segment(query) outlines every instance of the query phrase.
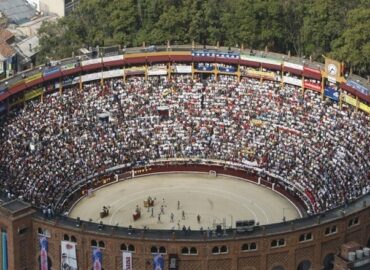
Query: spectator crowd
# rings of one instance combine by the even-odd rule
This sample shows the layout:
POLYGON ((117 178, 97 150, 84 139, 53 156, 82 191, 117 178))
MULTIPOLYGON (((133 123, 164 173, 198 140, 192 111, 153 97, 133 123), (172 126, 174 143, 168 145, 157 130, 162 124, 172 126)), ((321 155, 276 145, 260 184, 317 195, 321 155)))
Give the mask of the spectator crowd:
POLYGON ((167 158, 195 158, 224 160, 244 164, 255 164, 264 170, 280 176, 305 191, 312 204, 311 212, 324 211, 343 204, 369 191, 370 145, 370 116, 348 107, 341 109, 335 103, 322 101, 319 94, 309 91, 304 92, 296 87, 273 82, 243 78, 239 83, 234 77, 221 76, 217 82, 211 78, 204 80, 192 80, 190 76, 180 75, 169 80, 164 77, 153 77, 146 80, 140 77, 129 77, 126 83, 119 79, 106 81, 104 88, 97 83, 85 84, 82 91, 76 88, 65 89, 62 94, 56 93, 45 97, 43 101, 30 101, 22 109, 10 112, 0 130, 0 184, 10 197, 18 197, 37 205, 54 207, 58 198, 75 183, 87 176, 121 164, 133 166, 146 165, 151 160, 167 158))

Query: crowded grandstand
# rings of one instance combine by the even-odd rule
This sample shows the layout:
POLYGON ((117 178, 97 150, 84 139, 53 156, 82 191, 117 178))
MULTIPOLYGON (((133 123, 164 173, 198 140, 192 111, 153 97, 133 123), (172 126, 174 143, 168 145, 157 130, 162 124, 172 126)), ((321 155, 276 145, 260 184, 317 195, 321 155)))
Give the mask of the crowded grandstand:
POLYGON ((10 111, 3 122, 0 134, 0 182, 9 198, 18 198, 49 209, 58 209, 58 203, 62 194, 71 192, 73 184, 89 176, 117 166, 130 168, 149 165, 151 161, 174 158, 229 161, 238 164, 246 169, 256 170, 262 175, 272 175, 301 191, 301 196, 307 199, 307 213, 312 214, 328 210, 347 203, 369 192, 370 115, 347 105, 341 106, 331 100, 324 101, 317 92, 309 90, 303 91, 300 87, 271 80, 260 80, 244 77, 239 81, 236 77, 220 75, 217 79, 213 76, 176 75, 170 78, 166 76, 154 76, 147 78, 136 76, 106 80, 103 84, 96 82, 85 83, 82 89, 76 86, 46 96, 41 100, 28 101, 23 108, 10 111))

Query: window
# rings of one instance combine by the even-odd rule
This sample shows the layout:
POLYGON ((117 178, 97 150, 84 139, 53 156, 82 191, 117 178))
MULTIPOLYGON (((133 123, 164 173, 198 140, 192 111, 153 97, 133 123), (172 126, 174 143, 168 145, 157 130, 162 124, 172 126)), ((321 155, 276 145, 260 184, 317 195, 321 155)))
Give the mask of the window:
POLYGON ((272 240, 271 242, 271 246, 272 248, 285 246, 285 239, 279 239, 277 240, 272 240))
POLYGON ((243 244, 241 249, 243 250, 241 251, 248 251, 249 249, 249 244, 243 244))
POLYGON ((103 241, 99 241, 99 247, 101 248, 105 248, 105 243, 103 241))
POLYGON ((359 224, 359 218, 357 217, 354 218, 349 220, 348 227, 352 227, 359 224))
POLYGON ((122 251, 127 251, 127 246, 125 244, 121 244, 120 249, 122 251))
POLYGON ((313 239, 312 234, 313 233, 303 233, 305 234, 301 234, 299 237, 299 242, 304 242, 309 241, 313 239))
POLYGON ((159 248, 159 253, 165 254, 166 252, 166 248, 162 246, 159 248))
POLYGON ((72 235, 71 238, 71 242, 72 242, 76 243, 77 241, 76 237, 72 235))
POLYGON ((190 254, 194 255, 198 254, 197 249, 195 247, 191 247, 190 250, 190 254))
POLYGON ((51 236, 50 231, 48 229, 44 229, 39 227, 38 230, 38 234, 42 236, 44 236, 50 238, 51 236))
POLYGON ((327 227, 325 230, 325 235, 329 235, 337 233, 337 227, 338 226, 334 225, 330 227, 327 227))
POLYGON ((217 246, 213 247, 212 252, 212 254, 219 254, 220 253, 219 248, 220 247, 217 246))
POLYGON ((181 249, 181 253, 184 255, 197 255, 198 253, 196 248, 194 247, 184 247, 181 249))
POLYGON ((257 246, 255 242, 251 242, 253 243, 247 243, 243 244, 241 249, 243 250, 241 251, 249 251, 256 250, 257 248, 257 246))
POLYGON ((21 235, 22 235, 28 232, 28 228, 26 227, 22 227, 24 228, 18 228, 18 234, 21 235))
POLYGON ((133 252, 135 252, 135 248, 134 245, 130 244, 128 247, 128 251, 133 252))
POLYGON ((105 248, 105 243, 102 241, 97 242, 96 240, 91 240, 91 247, 94 247, 105 248))
POLYGON ((221 245, 220 252, 221 253, 228 253, 228 249, 227 246, 223 245, 222 247, 221 245))
POLYGON ((156 246, 152 246, 151 249, 151 253, 158 253, 158 248, 156 246))
POLYGON ((64 241, 69 241, 70 239, 68 235, 66 234, 65 233, 63 237, 64 241))

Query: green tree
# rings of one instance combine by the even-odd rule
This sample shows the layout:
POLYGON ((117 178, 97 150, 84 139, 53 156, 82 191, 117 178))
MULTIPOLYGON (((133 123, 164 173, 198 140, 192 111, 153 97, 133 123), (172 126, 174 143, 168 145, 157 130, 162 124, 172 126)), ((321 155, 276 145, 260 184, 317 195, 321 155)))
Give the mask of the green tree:
POLYGON ((347 14, 346 27, 341 36, 332 43, 333 50, 331 56, 339 60, 344 61, 350 66, 350 68, 360 73, 365 75, 370 73, 370 7, 360 7, 352 10, 347 14))

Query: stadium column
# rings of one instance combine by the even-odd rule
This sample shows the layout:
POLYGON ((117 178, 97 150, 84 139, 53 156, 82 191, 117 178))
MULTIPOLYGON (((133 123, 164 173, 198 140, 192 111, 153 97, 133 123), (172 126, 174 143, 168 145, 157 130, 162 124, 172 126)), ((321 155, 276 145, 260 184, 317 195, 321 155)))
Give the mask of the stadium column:
POLYGON ((81 92, 83 90, 83 86, 82 77, 80 73, 80 79, 79 86, 81 92))
POLYGON ((304 77, 302 74, 302 86, 301 84, 302 90, 302 98, 304 99, 305 92, 304 81, 304 77))
POLYGON ((237 74, 238 81, 239 83, 241 79, 240 64, 240 63, 238 63, 237 70, 236 74, 237 74))
MULTIPOLYGON (((263 82, 263 76, 260 74, 260 84, 264 83, 263 82)), ((262 72, 263 71, 262 64, 259 69, 260 72, 262 72)))
POLYGON ((61 97, 63 89, 62 84, 62 80, 63 79, 59 78, 59 93, 61 97))
POLYGON ((359 105, 359 99, 357 95, 356 97, 356 111, 358 111, 359 105))
POLYGON ((167 64, 167 68, 168 80, 172 79, 171 78, 171 74, 172 68, 171 62, 168 62, 167 64))
POLYGON ((194 66, 194 62, 192 62, 192 72, 191 70, 192 74, 192 81, 194 79, 194 75, 195 71, 194 66))
POLYGON ((322 102, 324 99, 324 87, 325 79, 323 76, 321 79, 321 96, 322 102))
POLYGON ((214 73, 215 79, 217 82, 218 78, 218 74, 219 72, 217 64, 215 64, 214 73))
POLYGON ((148 77, 148 65, 146 61, 145 68, 145 81, 147 81, 148 77))
POLYGON ((103 73, 104 69, 102 68, 101 74, 101 78, 100 83, 102 87, 104 86, 104 82, 103 73))
POLYGON ((339 108, 342 109, 343 101, 343 96, 342 89, 340 89, 339 98, 339 108))

